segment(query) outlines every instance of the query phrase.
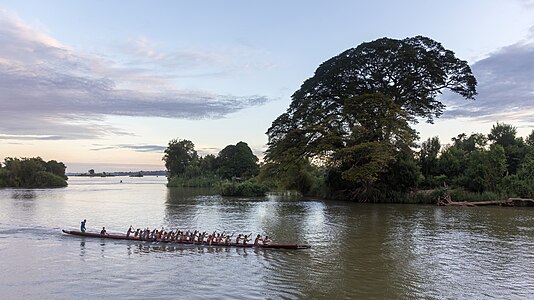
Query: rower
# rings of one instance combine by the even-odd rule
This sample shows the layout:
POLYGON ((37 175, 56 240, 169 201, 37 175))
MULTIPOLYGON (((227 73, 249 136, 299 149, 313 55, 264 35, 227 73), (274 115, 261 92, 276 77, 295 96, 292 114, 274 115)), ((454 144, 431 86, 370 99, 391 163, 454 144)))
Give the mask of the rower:
POLYGON ((224 237, 224 232, 225 234, 224 230, 222 233, 218 235, 216 240, 217 244, 221 244, 224 237))
POLYGON ((231 240, 233 236, 233 232, 232 235, 227 235, 225 240, 225 244, 228 245, 231 243, 231 240))
POLYGON ((243 245, 246 245, 248 241, 250 241, 249 237, 253 234, 251 232, 249 235, 245 235, 243 239, 243 245))
POLYGON ((198 242, 203 243, 206 235, 208 233, 204 231, 203 233, 202 231, 202 235, 201 233, 198 239, 198 242))
POLYGON ((126 237, 129 237, 132 232, 134 231, 132 225, 128 228, 127 232, 126 237))
POLYGON ((208 234, 207 240, 207 244, 211 246, 212 242, 212 241, 214 237, 211 233, 209 236, 208 234))
POLYGON ((255 239, 254 241, 254 245, 257 245, 255 246, 259 245, 259 241, 261 240, 261 236, 262 235, 258 234, 255 239))
POLYGON ((239 234, 236 238, 236 244, 240 244, 239 243, 242 238, 242 234, 239 234))
POLYGON ((107 235, 107 231, 106 231, 105 227, 103 227, 100 233, 102 235, 107 235))
POLYGON ((272 240, 268 237, 270 236, 265 236, 265 238, 263 240, 263 245, 268 245, 271 241, 272 240))
POLYGON ((81 223, 80 230, 81 232, 85 232, 86 230, 86 219, 84 219, 81 223))

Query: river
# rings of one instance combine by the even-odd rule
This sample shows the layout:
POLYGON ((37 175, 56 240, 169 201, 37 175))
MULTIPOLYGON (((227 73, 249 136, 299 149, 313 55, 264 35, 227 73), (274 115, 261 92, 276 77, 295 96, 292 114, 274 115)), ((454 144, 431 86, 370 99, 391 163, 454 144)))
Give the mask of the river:
POLYGON ((361 204, 271 196, 259 198, 228 198, 198 190, 167 189, 165 177, 110 177, 104 178, 70 177, 68 188, 31 190, 21 189, 0 189, 0 299, 281 299, 528 299, 534 294, 534 209, 489 207, 472 208, 413 205, 361 204), (296 250, 216 248, 192 246, 172 246, 155 243, 87 238, 63 235, 61 229, 79 229, 79 222, 86 218, 88 231, 98 232, 104 225, 110 233, 124 232, 129 226, 177 228, 188 230, 269 234, 277 243, 303 243, 312 245, 311 249, 296 250))

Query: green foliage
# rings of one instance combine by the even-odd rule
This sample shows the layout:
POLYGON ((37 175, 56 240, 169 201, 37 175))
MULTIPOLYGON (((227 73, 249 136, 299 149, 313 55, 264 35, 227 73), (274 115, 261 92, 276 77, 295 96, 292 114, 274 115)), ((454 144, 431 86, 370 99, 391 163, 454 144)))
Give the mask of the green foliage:
POLYGON ((218 174, 224 179, 230 179, 234 177, 241 178, 249 178, 258 175, 259 172, 258 159, 253 153, 247 144, 243 142, 240 142, 235 145, 229 145, 220 151, 216 159, 218 167, 218 174))
POLYGON ((446 177, 445 183, 450 184, 455 184, 458 182, 458 178, 463 174, 468 158, 468 153, 467 151, 456 146, 446 147, 442 152, 440 157, 438 161, 439 173, 446 177))
MULTIPOLYGON (((426 118, 429 122, 441 114, 444 106, 436 98, 442 89, 448 89, 468 99, 472 99, 476 93, 476 81, 467 63, 456 58, 453 52, 444 48, 437 42, 425 37, 419 36, 402 40, 383 38, 348 50, 320 65, 313 77, 306 80, 292 96, 292 101, 287 111, 276 119, 268 130, 269 147, 266 153, 266 162, 287 166, 286 170, 305 182, 294 184, 303 189, 309 189, 308 179, 300 174, 303 164, 294 164, 299 161, 312 161, 326 168, 325 172, 326 178, 325 184, 329 189, 330 196, 340 195, 354 199, 359 198, 358 194, 380 194, 390 187, 382 178, 397 176, 403 172, 392 172, 386 177, 392 167, 402 166, 406 167, 410 164, 396 164, 402 152, 411 147, 418 134, 408 125, 417 118, 426 118)), ((416 164, 405 169, 410 175, 401 189, 410 190, 417 182, 419 177, 416 164)))
POLYGON ((381 176, 380 182, 381 190, 395 191, 401 193, 407 193, 414 190, 418 186, 420 178, 422 175, 416 161, 415 160, 412 153, 407 151, 402 151, 398 156, 394 163, 390 165, 387 172, 381 176))
POLYGON ((176 176, 170 179, 167 184, 167 187, 213 187, 217 185, 221 180, 216 176, 207 174, 208 175, 201 175, 187 178, 182 176, 176 176))
POLYGON ((5 168, 2 168, 0 163, 0 187, 9 187, 14 185, 11 182, 11 172, 5 168))
POLYGON ((502 200, 503 197, 498 193, 494 192, 487 191, 483 192, 472 192, 464 189, 458 188, 448 190, 451 197, 451 201, 466 201, 470 202, 489 201, 495 201, 502 200))
POLYGON ((53 174, 65 179, 67 179, 66 175, 65 174, 66 167, 64 163, 55 161, 56 160, 51 160, 47 162, 46 161, 45 167, 46 171, 53 174))
POLYGON ((194 144, 190 141, 173 139, 171 140, 163 158, 167 168, 168 187, 212 187, 217 185, 221 180, 221 178, 231 179, 236 177, 241 178, 249 178, 259 173, 258 159, 253 153, 246 143, 240 142, 235 145, 230 145, 226 147, 216 156, 209 154, 203 157, 199 156, 194 148, 194 144))
POLYGON ((534 130, 532 130, 530 134, 527 137, 525 141, 527 145, 532 146, 534 146, 534 130))
POLYGON ((287 191, 297 191, 305 195, 312 195, 324 197, 328 196, 328 190, 325 183, 325 168, 320 167, 313 165, 307 160, 301 159, 287 164, 269 163, 263 164, 260 170, 260 174, 256 177, 259 183, 269 187, 270 190, 287 191))
POLYGON ((220 187, 220 194, 223 196, 237 196, 248 197, 265 196, 269 189, 265 186, 256 182, 253 180, 248 180, 244 182, 227 181, 223 182, 220 187))
POLYGON ((478 133, 471 134, 468 138, 465 133, 461 133, 455 138, 451 138, 454 143, 454 147, 458 149, 462 150, 468 153, 478 150, 484 149, 488 142, 488 138, 484 134, 478 133))
POLYGON ((466 169, 464 174, 463 185, 470 190, 475 192, 496 191, 497 187, 506 171, 506 158, 504 150, 502 146, 497 144, 492 144, 489 151, 475 151, 470 154, 466 169))
POLYGON ((509 124, 501 123, 497 122, 497 124, 493 126, 489 135, 488 134, 488 138, 496 144, 500 145, 504 148, 508 167, 507 168, 509 174, 516 174, 518 168, 524 158, 527 151, 527 146, 522 138, 517 138, 516 135, 517 131, 515 127, 509 124))
POLYGON ((503 181, 500 187, 503 193, 513 197, 534 198, 534 147, 531 146, 528 153, 527 153, 523 162, 519 165, 518 171, 516 175, 506 176, 503 181))
MULTIPOLYGON (((422 175, 427 179, 434 178, 432 177, 439 174, 438 157, 439 152, 441 148, 441 145, 438 136, 431 138, 421 144, 421 149, 419 152, 419 163, 420 161, 422 175)), ((429 182, 426 183, 429 184, 429 182)))
POLYGON ((366 185, 374 183, 378 178, 380 174, 386 171, 389 164, 395 160, 395 152, 390 143, 384 142, 371 141, 356 144, 352 146, 339 149, 336 154, 336 159, 343 166, 342 177, 345 180, 366 185))
MULTIPOLYGON (((437 159, 438 166, 436 174, 425 174, 425 180, 426 186, 431 187, 446 184, 451 186, 468 194, 457 193, 461 202, 467 199, 486 199, 499 200, 496 198, 519 197, 534 198, 534 146, 529 144, 530 136, 525 139, 516 136, 516 128, 510 124, 496 123, 488 136, 479 133, 471 134, 469 137, 463 133, 452 139, 454 144, 443 149, 437 159), (486 146, 488 141, 492 142, 489 148, 486 146)), ((423 170, 425 164, 420 160, 423 170)))
POLYGON ((4 159, 4 167, 0 169, 0 187, 33 188, 62 187, 67 186, 65 171, 65 164, 53 160, 48 162, 43 161, 40 157, 30 158, 11 158, 9 157, 4 159))
POLYGON ((191 163, 193 161, 198 158, 197 153, 194 148, 194 144, 188 140, 180 140, 174 139, 169 141, 168 147, 164 151, 165 154, 163 158, 168 174, 168 178, 172 178, 178 175, 183 175, 186 169, 191 163))
POLYGON ((509 124, 501 123, 497 122, 494 126, 493 124, 490 134, 488 134, 488 138, 495 143, 500 145, 504 148, 510 145, 515 144, 516 140, 517 129, 513 126, 509 124))
POLYGON ((31 187, 37 188, 58 187, 63 187, 67 186, 67 182, 65 181, 64 177, 62 177, 52 173, 44 171, 40 171, 33 175, 31 187))

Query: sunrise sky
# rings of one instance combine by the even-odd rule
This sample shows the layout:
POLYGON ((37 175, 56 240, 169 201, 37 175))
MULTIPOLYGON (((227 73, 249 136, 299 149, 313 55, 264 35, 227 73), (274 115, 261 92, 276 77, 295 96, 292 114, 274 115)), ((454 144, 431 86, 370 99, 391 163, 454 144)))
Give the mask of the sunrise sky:
POLYGON ((175 138, 192 140, 200 154, 215 153, 227 145, 245 141, 260 158, 268 141, 265 133, 275 118, 287 109, 291 96, 322 62, 361 43, 383 37, 400 38, 423 35, 440 42, 470 64, 479 83, 477 101, 467 101, 445 93, 442 98, 447 105, 446 113, 432 125, 422 122, 416 126, 422 140, 437 134, 444 145, 459 133, 488 132, 496 121, 514 124, 521 136, 526 136, 534 127, 534 1, 521 0, 377 1, 75 1, 68 0, 0 1, 0 157, 40 157, 64 162, 68 167, 67 172, 138 170, 164 170, 161 158, 169 140, 175 138))

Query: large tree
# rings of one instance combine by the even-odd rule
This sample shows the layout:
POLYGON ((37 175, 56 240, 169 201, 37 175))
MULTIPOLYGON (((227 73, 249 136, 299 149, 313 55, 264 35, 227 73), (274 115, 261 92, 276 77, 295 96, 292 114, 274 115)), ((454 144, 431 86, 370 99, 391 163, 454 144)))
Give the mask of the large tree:
POLYGON ((492 126, 491 132, 488 136, 489 140, 503 147, 506 155, 507 165, 507 169, 509 174, 516 174, 519 166, 525 157, 527 150, 526 145, 522 138, 516 138, 517 130, 513 125, 502 123, 497 122, 497 124, 492 126))
POLYGON ((65 166, 62 162, 58 162, 54 160, 46 162, 39 157, 27 158, 15 158, 7 157, 4 161, 5 167, 0 170, 0 187, 8 186, 6 187, 29 188, 62 187, 67 186, 65 171, 65 166))
POLYGON ((175 176, 184 174, 186 169, 194 160, 198 159, 198 155, 194 147, 193 141, 185 140, 172 139, 174 140, 169 141, 168 147, 164 151, 165 154, 163 158, 168 174, 169 179, 175 176))
POLYGON ((344 179, 369 183, 376 179, 378 173, 386 171, 387 165, 394 161, 401 148, 410 147, 417 134, 407 125, 420 117, 431 122, 443 112, 444 105, 436 98, 445 88, 471 100, 476 94, 476 81, 467 62, 456 58, 453 52, 444 48, 441 44, 429 38, 419 36, 401 40, 382 38, 345 51, 320 65, 314 76, 306 80, 292 96, 292 101, 287 111, 276 119, 267 132, 269 140, 266 160, 280 163, 290 163, 297 158, 303 158, 347 169, 342 170, 344 179), (363 170, 352 167, 359 164, 363 170))
POLYGON ((419 154, 419 161, 421 166, 421 170, 423 175, 427 181, 427 182, 431 180, 432 176, 439 175, 438 164, 438 156, 441 146, 438 136, 432 138, 428 138, 427 141, 423 142, 420 149, 419 154))
POLYGON ((225 179, 230 179, 234 177, 246 178, 258 175, 259 171, 258 158, 253 153, 247 143, 241 141, 235 145, 229 145, 220 151, 217 157, 217 161, 219 167, 218 171, 220 176, 225 179))

